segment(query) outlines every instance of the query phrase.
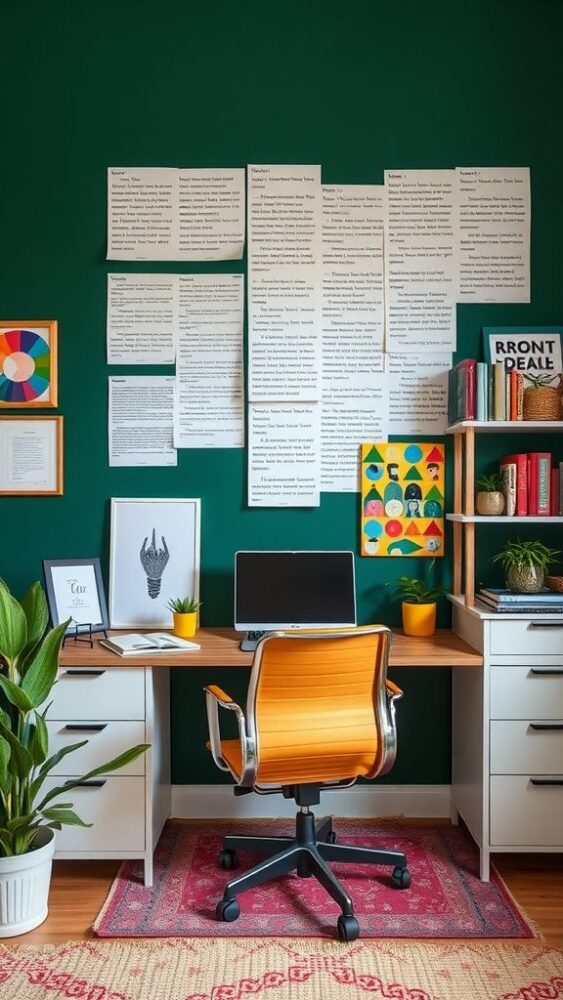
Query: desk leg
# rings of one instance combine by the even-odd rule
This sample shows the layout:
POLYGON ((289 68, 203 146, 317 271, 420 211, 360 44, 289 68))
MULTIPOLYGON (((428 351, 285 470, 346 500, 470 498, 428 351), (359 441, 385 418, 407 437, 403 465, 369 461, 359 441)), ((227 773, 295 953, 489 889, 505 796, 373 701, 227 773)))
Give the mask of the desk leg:
POLYGON ((480 878, 482 882, 490 882, 490 852, 488 848, 482 847, 480 849, 480 878))

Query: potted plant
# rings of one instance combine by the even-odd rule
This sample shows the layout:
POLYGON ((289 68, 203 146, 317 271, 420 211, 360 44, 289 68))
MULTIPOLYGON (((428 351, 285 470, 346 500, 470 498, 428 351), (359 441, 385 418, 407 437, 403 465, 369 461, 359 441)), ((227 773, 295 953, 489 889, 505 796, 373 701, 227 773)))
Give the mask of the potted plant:
POLYGON ((436 623, 436 604, 437 598, 443 595, 446 589, 441 586, 434 587, 430 586, 430 580, 435 561, 433 559, 427 569, 425 580, 403 576, 399 577, 395 584, 402 599, 401 609, 402 613, 403 630, 406 635, 417 636, 428 636, 434 634, 436 623))
POLYGON ((173 629, 173 634, 182 638, 190 638, 195 635, 197 627, 198 612, 202 602, 189 597, 171 599, 168 603, 168 607, 173 613, 174 626, 173 629))
POLYGON ((504 550, 494 556, 492 561, 501 563, 506 573, 506 584, 509 589, 519 593, 537 593, 544 586, 545 573, 550 564, 560 551, 550 549, 538 540, 524 541, 519 540, 506 542, 504 550))
POLYGON ((48 699, 57 678, 59 654, 68 621, 48 630, 48 614, 45 596, 39 583, 33 583, 20 603, 13 597, 5 583, 0 580, 0 937, 9 937, 29 931, 44 921, 46 916, 55 833, 63 824, 87 826, 73 810, 67 793, 84 780, 116 770, 134 760, 149 748, 146 744, 136 746, 80 777, 69 779, 45 792, 44 782, 63 757, 86 744, 87 739, 66 747, 49 756, 46 716, 49 708, 48 699))
POLYGON ((550 375, 546 373, 535 375, 527 373, 523 376, 531 385, 523 390, 523 420, 561 420, 563 385, 563 374, 550 375), (551 383, 558 378, 558 384, 552 387, 551 383))
POLYGON ((476 509, 478 514, 486 516, 500 515, 504 513, 505 505, 505 499, 502 490, 502 479, 499 473, 495 472, 487 475, 483 474, 478 476, 476 482, 478 489, 476 496, 476 509))

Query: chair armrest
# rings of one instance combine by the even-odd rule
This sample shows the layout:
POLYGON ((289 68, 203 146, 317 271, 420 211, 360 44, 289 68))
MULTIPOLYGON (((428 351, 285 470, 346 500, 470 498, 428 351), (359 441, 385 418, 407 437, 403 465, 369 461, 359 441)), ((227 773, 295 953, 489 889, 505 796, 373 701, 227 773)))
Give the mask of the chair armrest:
POLYGON ((403 697, 404 692, 397 685, 390 681, 391 680, 386 679, 386 692, 391 701, 403 697))
POLYGON ((243 710, 229 695, 216 685, 211 685, 204 688, 206 696, 206 703, 211 751, 214 761, 218 768, 231 773, 231 769, 221 755, 221 737, 218 708, 220 707, 234 712, 237 719, 243 766, 243 776, 246 777, 248 764, 249 750, 252 745, 247 736, 246 729, 246 722, 243 710))

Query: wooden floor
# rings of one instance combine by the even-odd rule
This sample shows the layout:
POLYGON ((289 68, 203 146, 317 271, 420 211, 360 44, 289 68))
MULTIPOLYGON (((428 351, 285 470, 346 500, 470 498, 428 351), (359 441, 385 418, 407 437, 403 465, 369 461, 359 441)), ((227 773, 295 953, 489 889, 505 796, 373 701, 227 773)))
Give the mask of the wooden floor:
MULTIPOLYGON (((60 943, 92 936, 91 926, 101 907, 119 866, 117 862, 80 861, 55 861, 49 907, 49 916, 42 926, 24 936, 7 940, 5 944, 20 944, 60 943)), ((495 863, 508 888, 548 944, 563 949, 563 855, 507 855, 496 857, 495 863)))

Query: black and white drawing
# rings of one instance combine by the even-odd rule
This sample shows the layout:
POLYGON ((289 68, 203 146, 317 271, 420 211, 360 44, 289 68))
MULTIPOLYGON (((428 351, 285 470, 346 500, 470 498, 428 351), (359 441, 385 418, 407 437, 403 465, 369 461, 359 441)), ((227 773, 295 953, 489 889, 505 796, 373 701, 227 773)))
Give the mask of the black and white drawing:
POLYGON ((147 577, 147 585, 149 597, 153 599, 157 598, 160 592, 161 586, 162 576, 169 560, 169 551, 164 536, 161 537, 162 545, 161 549, 156 546, 155 533, 156 529, 153 526, 152 533, 152 539, 150 545, 147 547, 148 536, 145 537, 143 543, 140 553, 140 560, 147 577))
POLYGON ((197 601, 199 593, 200 499, 158 499, 131 498, 112 498, 111 505, 110 575, 109 597, 111 628, 168 628, 172 626, 172 615, 167 605, 169 600, 181 596, 193 596, 197 601))

